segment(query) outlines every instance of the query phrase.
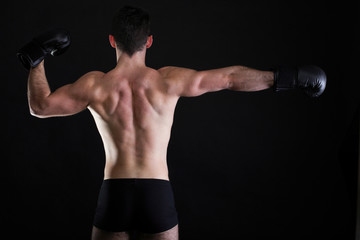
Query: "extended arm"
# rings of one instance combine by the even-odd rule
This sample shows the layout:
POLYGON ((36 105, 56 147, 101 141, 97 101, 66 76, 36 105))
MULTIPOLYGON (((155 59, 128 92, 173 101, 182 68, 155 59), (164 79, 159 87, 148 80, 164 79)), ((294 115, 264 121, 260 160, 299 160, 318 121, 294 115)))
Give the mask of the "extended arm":
POLYGON ((103 73, 99 72, 91 72, 86 74, 74 83, 65 85, 59 88, 55 91, 51 92, 45 73, 43 60, 38 66, 30 69, 28 80, 28 97, 30 112, 34 116, 42 118, 48 117, 73 115, 85 109, 90 104, 92 93, 92 87, 96 78, 101 77, 103 73))
POLYGON ((180 96, 197 96, 205 93, 227 89, 237 91, 258 91, 269 88, 274 84, 274 73, 270 71, 262 71, 242 66, 233 66, 229 67, 204 71, 197 71, 185 68, 171 67, 166 67, 159 70, 164 77, 167 84, 167 89, 168 93, 180 96))

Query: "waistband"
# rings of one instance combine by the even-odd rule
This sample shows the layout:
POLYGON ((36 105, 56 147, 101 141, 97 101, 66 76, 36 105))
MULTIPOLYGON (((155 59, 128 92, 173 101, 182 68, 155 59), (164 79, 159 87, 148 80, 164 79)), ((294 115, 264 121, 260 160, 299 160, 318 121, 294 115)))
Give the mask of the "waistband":
POLYGON ((149 178, 111 178, 107 179, 104 179, 103 182, 126 182, 130 183, 143 182, 157 182, 170 183, 170 181, 168 180, 163 179, 149 178))

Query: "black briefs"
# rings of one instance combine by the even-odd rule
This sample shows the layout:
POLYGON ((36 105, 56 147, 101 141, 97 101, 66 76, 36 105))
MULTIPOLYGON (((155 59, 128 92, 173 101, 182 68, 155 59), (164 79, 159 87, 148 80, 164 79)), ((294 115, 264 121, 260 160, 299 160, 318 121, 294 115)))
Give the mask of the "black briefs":
POLYGON ((129 232, 133 231, 145 233, 159 233, 170 229, 178 224, 177 213, 175 207, 172 189, 169 181, 157 179, 108 179, 103 182, 98 199, 98 203, 94 220, 94 225, 100 229, 113 232, 129 232))

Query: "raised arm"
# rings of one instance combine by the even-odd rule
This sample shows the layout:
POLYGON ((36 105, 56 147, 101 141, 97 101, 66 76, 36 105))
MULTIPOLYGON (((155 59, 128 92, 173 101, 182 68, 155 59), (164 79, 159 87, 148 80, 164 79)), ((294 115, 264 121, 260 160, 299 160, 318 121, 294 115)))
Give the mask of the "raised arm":
POLYGON ((51 92, 45 73, 43 60, 38 66, 30 69, 28 80, 28 99, 30 111, 31 114, 37 117, 43 118, 48 117, 73 115, 85 109, 90 104, 94 91, 93 86, 96 79, 102 77, 104 73, 98 72, 90 72, 84 75, 78 80, 72 84, 65 85, 59 88, 55 91, 51 92))
POLYGON ((269 88, 274 84, 274 73, 270 71, 262 71, 242 66, 234 66, 230 67, 204 71, 197 71, 189 69, 176 67, 165 67, 158 70, 164 77, 167 86, 167 90, 169 94, 181 96, 198 96, 207 92, 211 92, 226 89, 237 91, 258 91, 269 88))

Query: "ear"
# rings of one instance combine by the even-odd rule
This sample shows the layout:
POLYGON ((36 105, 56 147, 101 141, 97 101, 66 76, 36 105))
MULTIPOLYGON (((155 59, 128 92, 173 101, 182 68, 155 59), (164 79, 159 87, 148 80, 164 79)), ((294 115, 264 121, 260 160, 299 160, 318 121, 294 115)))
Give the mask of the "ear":
POLYGON ((146 48, 150 48, 153 42, 153 36, 151 35, 149 36, 148 37, 146 45, 146 48))
POLYGON ((116 48, 116 43, 115 39, 113 35, 109 35, 109 39, 110 45, 114 48, 116 48))

